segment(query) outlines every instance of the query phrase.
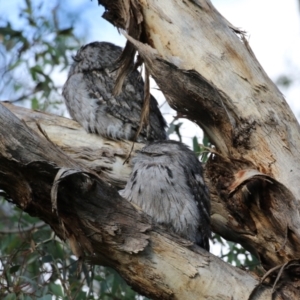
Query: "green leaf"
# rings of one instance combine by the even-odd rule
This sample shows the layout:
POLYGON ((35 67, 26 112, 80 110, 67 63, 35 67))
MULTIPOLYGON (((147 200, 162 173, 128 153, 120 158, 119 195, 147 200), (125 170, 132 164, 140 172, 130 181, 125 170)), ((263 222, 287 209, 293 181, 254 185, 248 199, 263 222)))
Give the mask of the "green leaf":
POLYGON ((63 297, 64 295, 63 290, 61 286, 62 285, 51 283, 50 282, 49 289, 53 294, 54 295, 59 297, 63 297))
POLYGON ((20 265, 15 265, 9 269, 10 274, 14 274, 15 273, 20 269, 20 265))
POLYGON ((5 300, 16 300, 17 298, 15 293, 11 293, 7 295, 6 296, 6 297, 2 299, 5 300))
POLYGON ((38 73, 42 75, 44 75, 44 72, 41 66, 40 65, 36 65, 32 67, 31 66, 30 71, 33 72, 38 73))
POLYGON ((18 30, 15 30, 10 27, 10 25, 5 26, 7 27, 0 27, 0 34, 4 36, 9 36, 11 38, 17 37, 21 37, 22 36, 22 32, 18 30))
POLYGON ((202 142, 205 147, 210 147, 211 145, 211 144, 207 135, 204 133, 203 140, 202 142))
POLYGON ((292 84, 294 80, 291 77, 284 74, 284 75, 279 76, 276 81, 276 85, 277 85, 287 88, 292 84))
POLYGON ((11 63, 9 70, 13 70, 14 69, 23 63, 23 60, 16 60, 12 65, 11 63))
POLYGON ((45 295, 43 296, 35 299, 38 300, 52 300, 52 296, 50 295, 45 295))
POLYGON ((41 259, 42 263, 53 262, 53 258, 51 254, 47 255, 41 258, 43 259, 42 260, 41 259))
MULTIPOLYGON (((87 300, 86 293, 87 292, 81 291, 80 291, 76 293, 76 300, 87 300)), ((91 298, 89 299, 95 299, 93 298, 95 297, 91 298)))
POLYGON ((199 146, 198 139, 195 135, 192 140, 193 142, 193 150, 196 154, 198 157, 201 153, 201 147, 199 146))
POLYGON ((36 110, 40 109, 39 108, 39 103, 37 99, 37 98, 34 97, 31 102, 31 109, 36 110))
POLYGON ((74 28, 72 27, 68 27, 70 28, 63 29, 58 31, 57 34, 60 35, 71 35, 73 31, 74 28))

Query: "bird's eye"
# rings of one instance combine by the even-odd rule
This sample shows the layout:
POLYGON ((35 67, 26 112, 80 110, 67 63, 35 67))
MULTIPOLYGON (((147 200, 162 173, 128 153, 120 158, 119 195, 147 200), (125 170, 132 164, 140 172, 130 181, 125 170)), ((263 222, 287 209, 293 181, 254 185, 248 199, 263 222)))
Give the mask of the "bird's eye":
POLYGON ((145 155, 153 157, 160 156, 162 155, 162 153, 150 152, 144 151, 146 150, 142 150, 139 152, 145 155))
POLYGON ((155 157, 162 156, 162 153, 149 153, 150 156, 155 157))

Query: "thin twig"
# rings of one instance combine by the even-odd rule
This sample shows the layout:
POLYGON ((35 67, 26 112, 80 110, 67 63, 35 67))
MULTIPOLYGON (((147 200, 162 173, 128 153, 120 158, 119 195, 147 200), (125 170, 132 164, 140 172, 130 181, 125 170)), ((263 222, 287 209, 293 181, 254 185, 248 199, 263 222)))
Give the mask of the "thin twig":
POLYGON ((9 234, 22 232, 26 232, 46 226, 47 224, 41 221, 37 223, 26 227, 20 228, 22 227, 14 228, 5 228, 0 230, 0 234, 9 234))

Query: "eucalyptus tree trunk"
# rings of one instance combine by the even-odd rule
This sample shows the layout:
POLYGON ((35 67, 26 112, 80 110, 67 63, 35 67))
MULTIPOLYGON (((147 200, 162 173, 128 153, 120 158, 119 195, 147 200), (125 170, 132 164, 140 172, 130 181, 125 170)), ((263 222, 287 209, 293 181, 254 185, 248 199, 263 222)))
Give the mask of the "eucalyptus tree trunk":
POLYGON ((227 239, 240 243, 259 258, 266 270, 274 269, 261 285, 256 276, 228 265, 212 255, 185 241, 169 234, 152 222, 149 217, 119 196, 115 188, 123 186, 130 172, 130 163, 123 165, 132 147, 129 143, 108 141, 85 133, 75 122, 61 118, 18 109, 8 105, 0 107, 0 188, 4 190, 10 199, 25 211, 46 221, 61 238, 69 241, 74 253, 79 257, 89 259, 91 263, 108 265, 116 269, 137 291, 154 299, 272 299, 298 299, 300 243, 299 194, 300 161, 298 152, 300 141, 299 125, 280 92, 265 73, 255 57, 243 34, 224 19, 207 0, 121 0, 98 0, 106 9, 104 17, 123 31, 129 42, 123 55, 124 67, 120 72, 121 76, 126 73, 126 59, 137 50, 151 74, 174 109, 199 125, 206 132, 214 146, 206 168, 206 178, 210 189, 212 201, 212 229, 227 239), (269 288, 276 278, 274 289, 269 288))
POLYGON ((258 256, 267 269, 300 257, 300 221, 299 217, 300 181, 300 161, 299 157, 300 141, 300 126, 279 90, 268 77, 255 57, 243 33, 234 27, 217 12, 209 0, 188 1, 176 0, 157 1, 153 0, 114 1, 114 5, 107 1, 98 1, 106 7, 104 17, 115 25, 126 30, 124 34, 143 59, 148 70, 166 97, 171 107, 199 125, 209 137, 214 146, 213 153, 207 165, 206 174, 212 197, 212 222, 213 230, 230 240, 238 242, 258 256), (132 30, 133 25, 139 28, 139 30, 132 30))

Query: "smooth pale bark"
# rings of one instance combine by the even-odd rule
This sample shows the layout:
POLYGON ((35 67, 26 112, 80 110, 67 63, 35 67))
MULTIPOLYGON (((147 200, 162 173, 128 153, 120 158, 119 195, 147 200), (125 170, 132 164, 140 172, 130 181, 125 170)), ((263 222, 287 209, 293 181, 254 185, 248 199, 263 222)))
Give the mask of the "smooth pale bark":
POLYGON ((299 187, 300 175, 299 151, 300 147, 300 128, 298 123, 279 90, 268 77, 256 59, 244 35, 220 15, 208 0, 185 1, 179 0, 142 0, 114 1, 98 0, 106 9, 104 17, 118 27, 127 30, 124 34, 138 51, 149 71, 173 108, 202 127, 216 148, 206 166, 206 175, 212 198, 212 229, 229 240, 239 242, 246 248, 259 257, 266 270, 300 256, 300 228, 299 207, 300 191, 299 187), (132 34, 131 27, 133 23, 141 27, 142 35, 132 34))
MULTIPOLYGON (((26 123, 19 120, 0 103, 0 161, 1 165, 0 186, 14 203, 33 216, 37 216, 49 224, 59 237, 69 241, 72 251, 79 257, 84 257, 92 263, 107 265, 116 269, 137 291, 154 299, 246 299, 259 283, 256 277, 245 271, 232 267, 211 254, 187 241, 170 235, 151 222, 151 219, 142 212, 120 197, 115 188, 106 184, 92 171, 88 171, 89 159, 80 158, 80 164, 62 152, 58 147, 69 153, 76 152, 79 145, 84 141, 94 143, 95 139, 83 131, 78 129, 74 121, 7 105, 11 110, 16 112, 26 123), (74 136, 73 131, 77 132, 73 150, 71 145, 65 146, 74 136), (55 137, 55 132, 63 136, 64 141, 55 137)), ((264 299, 272 293, 269 287, 262 285, 254 294, 256 299, 264 299)), ((281 290, 281 295, 289 295, 292 299, 296 299, 286 284, 281 290)), ((102 140, 103 144, 113 151, 114 145, 107 141, 102 140)), ((118 143, 125 148, 126 144, 118 143)))

